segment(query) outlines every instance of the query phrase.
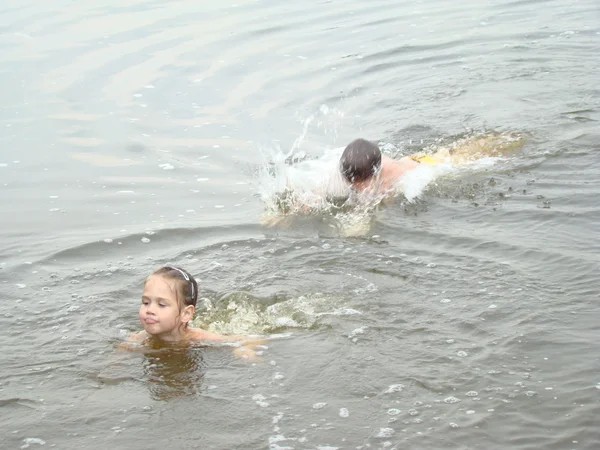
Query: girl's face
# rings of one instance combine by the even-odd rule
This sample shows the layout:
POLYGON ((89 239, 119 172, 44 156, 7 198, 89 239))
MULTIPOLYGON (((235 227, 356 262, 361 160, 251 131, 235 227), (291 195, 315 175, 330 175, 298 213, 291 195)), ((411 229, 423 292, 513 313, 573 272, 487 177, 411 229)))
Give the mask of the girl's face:
POLYGON ((177 285, 176 280, 169 279, 159 275, 153 275, 148 278, 145 284, 142 296, 142 302, 139 312, 139 319, 145 331, 150 335, 166 341, 175 341, 180 339, 185 328, 185 324, 193 317, 194 307, 190 306, 183 307, 178 303, 176 293, 177 285))

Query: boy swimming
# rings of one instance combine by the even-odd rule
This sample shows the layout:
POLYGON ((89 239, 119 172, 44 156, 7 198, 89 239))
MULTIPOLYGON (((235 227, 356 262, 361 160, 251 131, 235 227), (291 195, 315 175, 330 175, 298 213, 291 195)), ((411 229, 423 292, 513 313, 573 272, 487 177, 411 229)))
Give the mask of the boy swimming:
POLYGON ((361 138, 353 140, 344 149, 326 154, 327 165, 321 164, 306 165, 310 170, 301 171, 292 166, 284 166, 281 177, 285 182, 284 188, 274 192, 266 190, 267 194, 263 196, 267 207, 261 223, 268 227, 289 227, 297 217, 313 216, 332 219, 327 226, 336 230, 344 236, 362 236, 369 232, 373 218, 379 206, 394 200, 400 193, 411 203, 433 179, 451 172, 456 168, 483 158, 490 158, 488 162, 493 162, 493 158, 507 155, 521 147, 526 140, 521 134, 488 132, 460 138, 448 144, 427 147, 423 151, 396 159, 383 155, 377 144, 361 138))
POLYGON ((459 164, 471 161, 487 156, 499 156, 523 144, 523 139, 519 137, 510 139, 506 136, 495 134, 488 134, 483 136, 460 139, 447 147, 439 147, 434 154, 419 153, 402 157, 396 160, 381 154, 379 147, 374 143, 361 138, 354 140, 347 145, 340 159, 339 168, 343 177, 353 190, 360 192, 369 192, 380 194, 390 192, 406 172, 413 170, 423 164, 434 166, 444 163, 459 164))
POLYGON ((252 357, 255 353, 251 347, 262 342, 257 340, 249 341, 240 336, 230 336, 209 332, 203 329, 190 327, 189 323, 193 318, 195 313, 198 294, 198 284, 192 275, 184 269, 174 266, 164 266, 152 273, 145 282, 138 316, 144 330, 130 336, 129 341, 141 343, 155 342, 172 343, 188 343, 208 341, 221 341, 240 342, 252 345, 248 346, 237 347, 234 352, 237 356, 246 357, 252 357))

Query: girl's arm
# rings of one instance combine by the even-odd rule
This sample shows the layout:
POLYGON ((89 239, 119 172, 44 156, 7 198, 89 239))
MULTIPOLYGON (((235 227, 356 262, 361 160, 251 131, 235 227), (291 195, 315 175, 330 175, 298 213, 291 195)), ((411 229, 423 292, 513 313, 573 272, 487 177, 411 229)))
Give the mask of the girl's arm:
POLYGON ((235 356, 246 359, 253 360, 256 358, 256 346, 264 344, 265 339, 258 337, 252 337, 236 335, 224 335, 207 331, 199 328, 193 328, 193 339, 199 341, 204 340, 225 342, 226 341, 234 342, 236 341, 240 343, 239 347, 234 348, 233 352, 235 356))

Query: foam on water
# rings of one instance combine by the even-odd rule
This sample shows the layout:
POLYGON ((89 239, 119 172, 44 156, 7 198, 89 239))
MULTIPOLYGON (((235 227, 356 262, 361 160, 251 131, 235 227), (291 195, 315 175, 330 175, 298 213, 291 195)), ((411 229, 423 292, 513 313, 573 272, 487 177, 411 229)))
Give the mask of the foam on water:
POLYGON ((286 212, 290 213, 305 212, 309 209, 327 209, 331 206, 327 199, 328 194, 330 198, 341 197, 347 197, 349 190, 337 169, 337 162, 344 148, 332 148, 324 151, 320 157, 314 158, 308 158, 303 152, 297 153, 292 152, 285 154, 278 149, 267 149, 265 156, 266 162, 259 170, 258 188, 261 198, 269 212, 286 212))
POLYGON ((451 163, 445 163, 435 166, 431 166, 423 164, 412 170, 407 172, 399 181, 396 185, 396 192, 405 196, 407 201, 412 202, 416 199, 421 196, 429 184, 433 182, 440 177, 451 173, 457 169, 451 163))

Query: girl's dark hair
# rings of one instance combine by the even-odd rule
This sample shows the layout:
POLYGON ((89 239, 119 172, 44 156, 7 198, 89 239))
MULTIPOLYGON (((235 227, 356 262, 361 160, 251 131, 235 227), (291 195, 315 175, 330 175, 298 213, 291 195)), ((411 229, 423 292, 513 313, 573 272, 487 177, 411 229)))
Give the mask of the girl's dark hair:
POLYGON ((340 170, 345 179, 350 183, 363 181, 367 180, 373 176, 381 166, 381 152, 377 145, 372 142, 360 138, 351 142, 345 149, 340 159, 340 170))
POLYGON ((177 300, 185 306, 191 305, 195 307, 197 302, 198 292, 198 284, 192 275, 182 268, 175 266, 164 266, 153 272, 152 275, 159 275, 168 279, 172 279, 177 281, 176 286, 177 286, 176 295, 177 300), (182 302, 180 299, 181 296, 182 302))

